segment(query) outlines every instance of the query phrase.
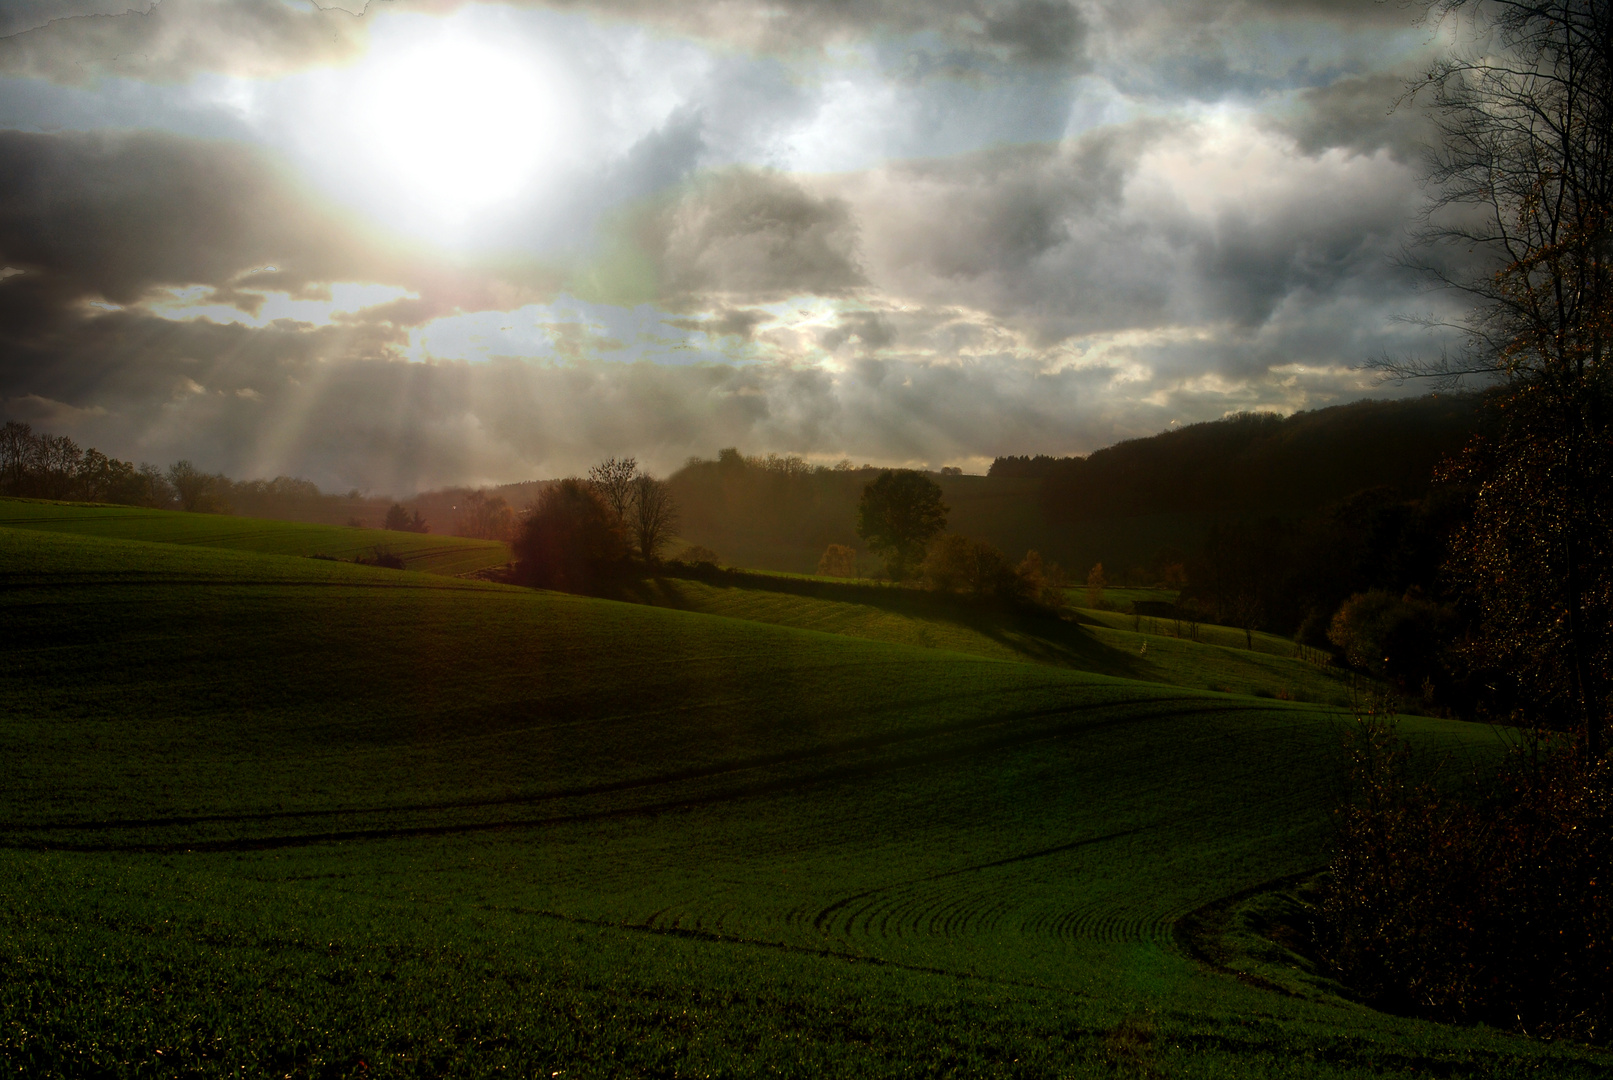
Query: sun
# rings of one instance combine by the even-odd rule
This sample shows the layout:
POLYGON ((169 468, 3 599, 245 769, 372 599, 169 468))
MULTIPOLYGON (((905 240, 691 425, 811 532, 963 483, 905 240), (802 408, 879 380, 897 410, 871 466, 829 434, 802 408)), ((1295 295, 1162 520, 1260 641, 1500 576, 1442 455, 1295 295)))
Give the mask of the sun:
POLYGON ((448 221, 461 220, 493 204, 511 199, 530 184, 556 152, 559 132, 556 88, 536 63, 486 43, 455 38, 417 46, 377 61, 361 80, 352 112, 355 137, 381 172, 381 182, 405 194, 416 213, 448 221))

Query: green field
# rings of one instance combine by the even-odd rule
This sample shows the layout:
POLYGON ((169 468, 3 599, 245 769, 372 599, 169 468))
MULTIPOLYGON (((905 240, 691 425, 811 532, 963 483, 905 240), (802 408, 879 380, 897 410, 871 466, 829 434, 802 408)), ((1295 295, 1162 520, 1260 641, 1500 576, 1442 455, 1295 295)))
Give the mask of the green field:
POLYGON ((180 545, 221 548, 281 555, 324 556, 346 561, 372 556, 379 550, 400 556, 407 569, 454 576, 499 565, 509 561, 508 547, 499 542, 447 536, 238 517, 227 515, 186 513, 122 506, 94 506, 26 499, 0 498, 0 528, 41 530, 180 545))
MULTIPOLYGON (((1301 979, 1282 992, 1194 959, 1182 919, 1217 902, 1325 862, 1348 716, 1335 710, 1129 679, 977 651, 963 638, 933 648, 759 621, 204 545, 182 524, 151 517, 153 542, 104 536, 92 509, 74 530, 0 527, 0 1054, 9 1075, 656 1076, 1602 1076, 1613 1054, 1380 1015, 1301 979)), ((1488 729, 1415 717, 1403 725, 1425 754, 1466 760, 1495 754, 1488 729)))
POLYGON ((636 602, 893 643, 939 649, 1004 660, 1037 663, 1170 685, 1343 707, 1351 705, 1353 689, 1351 673, 1336 667, 1322 667, 1298 658, 1293 641, 1257 632, 1249 650, 1243 630, 1205 624, 1198 627, 1198 641, 1187 638, 1188 628, 1160 618, 1135 619, 1115 612, 1081 609, 1059 616, 1029 608, 1009 609, 959 602, 945 605, 920 590, 828 582, 827 596, 812 596, 770 586, 769 579, 786 575, 748 574, 737 584, 667 577, 633 583, 622 595, 636 602))

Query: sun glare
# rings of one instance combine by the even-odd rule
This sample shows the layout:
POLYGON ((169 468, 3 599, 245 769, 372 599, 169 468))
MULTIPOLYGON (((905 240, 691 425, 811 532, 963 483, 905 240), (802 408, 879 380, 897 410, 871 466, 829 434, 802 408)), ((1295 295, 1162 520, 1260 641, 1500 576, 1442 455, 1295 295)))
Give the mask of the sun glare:
POLYGON ((478 210, 510 198, 530 183, 556 148, 558 120, 555 89, 539 68, 495 47, 460 39, 414 48, 381 61, 364 77, 354 108, 358 137, 394 186, 407 193, 419 213, 459 221, 478 210))

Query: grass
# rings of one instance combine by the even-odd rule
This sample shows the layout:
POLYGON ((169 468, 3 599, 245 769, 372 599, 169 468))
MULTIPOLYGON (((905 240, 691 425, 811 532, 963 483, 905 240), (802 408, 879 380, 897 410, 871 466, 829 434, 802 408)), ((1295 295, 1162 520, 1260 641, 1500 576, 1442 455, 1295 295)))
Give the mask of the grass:
POLYGON ((1171 620, 1142 618, 1105 611, 1078 609, 1075 618, 1059 618, 1030 609, 1008 609, 964 603, 943 604, 924 591, 829 581, 821 596, 770 585, 770 579, 783 576, 745 574, 730 582, 667 577, 635 583, 622 596, 637 602, 899 644, 948 650, 997 659, 1037 663, 1170 685, 1345 707, 1352 702, 1352 675, 1343 669, 1324 667, 1299 659, 1293 642, 1275 635, 1255 634, 1255 650, 1246 649, 1244 632, 1230 628, 1202 624, 1197 641, 1175 636, 1171 620))
POLYGON ((0 497, 0 528, 38 530, 285 555, 324 556, 349 561, 385 550, 402 557, 407 569, 450 576, 501 565, 509 560, 508 548, 501 542, 455 537, 119 506, 98 506, 0 497))
MULTIPOLYGON (((1102 591, 1102 600, 1108 610, 1126 611, 1134 601, 1174 603, 1178 597, 1178 591, 1174 589, 1148 587, 1106 586, 1102 591)), ((1078 581, 1065 590, 1066 602, 1084 607, 1088 591, 1078 581)))
MULTIPOLYGON (((1325 858, 1347 718, 1336 711, 738 619, 285 556, 0 527, 0 1069, 23 1075, 559 1076, 1342 1076, 1419 1071, 1448 1076, 1599 1076, 1613 1061, 1605 1052, 1379 1015, 1330 994, 1280 994, 1199 962, 1177 933, 1185 916, 1269 881, 1304 873, 1325 858)), ((1403 728, 1428 755, 1485 756, 1495 748, 1485 728, 1410 718, 1403 728)))

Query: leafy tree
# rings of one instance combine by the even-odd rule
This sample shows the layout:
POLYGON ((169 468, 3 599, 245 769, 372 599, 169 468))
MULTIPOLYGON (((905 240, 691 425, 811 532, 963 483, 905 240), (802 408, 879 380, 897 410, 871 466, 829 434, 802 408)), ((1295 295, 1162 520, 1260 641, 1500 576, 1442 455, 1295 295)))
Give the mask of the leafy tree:
POLYGON ((925 580, 930 588, 940 591, 959 591, 970 587, 976 574, 975 544, 966 537, 952 532, 934 538, 921 568, 925 580))
POLYGON ((590 483, 572 477, 545 489, 514 542, 515 580, 538 587, 582 593, 597 589, 620 571, 628 557, 628 545, 621 519, 590 483))
POLYGON ((957 534, 944 534, 933 541, 921 569, 929 587, 942 591, 963 591, 979 597, 995 597, 1003 599, 1021 599, 1034 593, 1034 585, 1028 576, 1017 571, 999 549, 988 543, 971 539, 957 534))
POLYGON ((1043 605, 1057 609, 1065 604, 1065 589, 1069 583, 1066 573, 1057 562, 1044 559, 1035 549, 1027 552, 1015 572, 1022 582, 1026 594, 1035 598, 1043 605))
POLYGON ((1613 8, 1603 0, 1437 0, 1430 7, 1436 19, 1470 23, 1460 36, 1476 43, 1433 65, 1416 86, 1429 97, 1440 138, 1430 185, 1436 194, 1424 240, 1468 252, 1467 259, 1430 258, 1423 267, 1436 283, 1469 300, 1468 314, 1458 325, 1466 345, 1433 361, 1384 360, 1378 365, 1389 378, 1427 378, 1448 386, 1472 377, 1490 385, 1492 428, 1450 475, 1475 487, 1472 517, 1459 533, 1449 570, 1477 627, 1468 656, 1500 692, 1491 703, 1502 714, 1523 707, 1535 718, 1577 729, 1587 754, 1601 756, 1609 705, 1609 627, 1613 607, 1613 402, 1606 363, 1613 320, 1613 229, 1613 8))
POLYGON ((887 575, 893 580, 903 579, 922 559, 931 540, 945 529, 948 507, 942 502, 940 486, 921 473, 911 470, 886 470, 864 488, 859 510, 857 532, 872 552, 885 555, 887 575))
POLYGON ((1332 620, 1326 636, 1342 651, 1350 665, 1386 680, 1403 692, 1415 692, 1436 676, 1439 659, 1439 643, 1449 635, 1450 612, 1424 598, 1411 595, 1400 597, 1382 589, 1352 595, 1339 609, 1332 620))
POLYGON ((384 519, 383 526, 386 530, 420 533, 429 533, 429 526, 419 510, 415 510, 412 514, 401 504, 394 503, 389 508, 384 519))

